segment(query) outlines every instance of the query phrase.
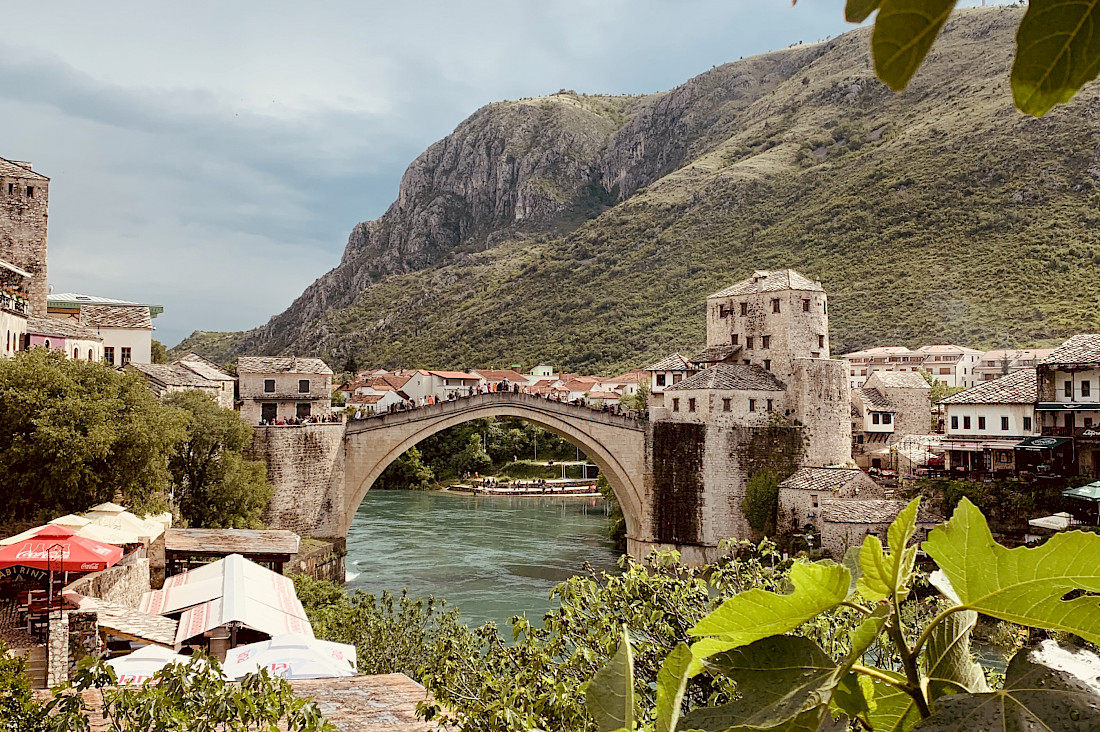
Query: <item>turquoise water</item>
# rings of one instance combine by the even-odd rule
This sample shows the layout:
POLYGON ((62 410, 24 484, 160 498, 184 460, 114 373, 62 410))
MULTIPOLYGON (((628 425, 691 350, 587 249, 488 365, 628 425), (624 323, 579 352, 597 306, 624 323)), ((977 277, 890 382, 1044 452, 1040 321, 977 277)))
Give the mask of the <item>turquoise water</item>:
POLYGON ((387 589, 396 594, 407 587, 411 595, 445 597, 449 607, 458 607, 465 622, 472 626, 491 620, 504 630, 507 618, 518 614, 536 620, 555 605, 547 596, 555 584, 584 571, 585 561, 598 571, 617 571, 618 555, 606 538, 605 502, 599 497, 490 497, 430 491, 370 491, 362 502, 349 531, 346 560, 349 591, 361 589, 377 594, 387 589))

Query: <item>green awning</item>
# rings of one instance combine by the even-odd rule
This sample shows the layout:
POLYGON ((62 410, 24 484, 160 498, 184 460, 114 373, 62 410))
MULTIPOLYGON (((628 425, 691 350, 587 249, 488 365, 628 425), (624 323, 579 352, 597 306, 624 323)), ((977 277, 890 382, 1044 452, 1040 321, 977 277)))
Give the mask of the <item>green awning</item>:
POLYGON ((1100 502, 1100 480, 1086 485, 1068 489, 1063 491, 1062 496, 1067 497, 1100 502))
POLYGON ((1016 449, 1039 450, 1054 449, 1066 443, 1071 441, 1071 438, 1061 437, 1039 436, 1032 436, 1024 439, 1016 445, 1016 449))
POLYGON ((1036 411, 1093 411, 1100 410, 1100 403, 1053 402, 1039 402, 1036 407, 1036 411))

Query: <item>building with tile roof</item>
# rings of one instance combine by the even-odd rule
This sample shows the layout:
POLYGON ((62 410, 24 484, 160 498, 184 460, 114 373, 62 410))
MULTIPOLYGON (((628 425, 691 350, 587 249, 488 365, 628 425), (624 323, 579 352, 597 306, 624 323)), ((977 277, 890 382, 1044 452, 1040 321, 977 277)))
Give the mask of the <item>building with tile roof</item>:
POLYGON ((46 316, 48 290, 47 267, 47 251, 49 178, 34 171, 30 163, 0 158, 0 259, 13 265, 29 275, 25 288, 30 314, 46 316))
POLYGON ((967 473, 1015 473, 1022 467, 1017 460, 1020 455, 1016 449, 1020 442, 1039 433, 1039 423, 1036 417, 1036 403, 1039 394, 1036 369, 1025 369, 991 381, 979 381, 977 385, 940 400, 944 415, 945 434, 941 444, 944 450, 945 465, 948 470, 961 470, 967 473))
POLYGON ((843 499, 847 500, 877 498, 885 498, 885 490, 860 469, 845 467, 802 467, 779 484, 777 520, 777 530, 786 533, 803 533, 808 525, 816 527, 817 534, 821 533, 821 504, 824 499, 843 499))
POLYGON ((218 401, 222 390, 221 382, 208 379, 179 364, 157 364, 129 363, 124 368, 128 371, 137 373, 144 377, 155 395, 162 399, 172 393, 190 390, 199 391, 218 401))
POLYGON ((172 362, 173 365, 180 366, 207 380, 219 384, 217 399, 219 406, 230 409, 235 407, 237 377, 206 359, 192 352, 187 354, 172 362))
POLYGON ((331 415, 332 381, 333 371, 320 358, 287 356, 239 356, 237 362, 239 402, 241 418, 251 424, 258 424, 331 415))
MULTIPOLYGON (((823 498, 820 511, 821 547, 837 560, 841 559, 849 547, 861 546, 866 536, 871 535, 877 536, 885 542, 890 525, 908 502, 904 500, 890 499, 847 499, 823 498)), ((928 506, 926 502, 921 502, 916 519, 916 533, 911 541, 918 543, 927 539, 928 532, 944 519, 928 506)))
POLYGON ((1037 366, 1037 392, 1036 416, 1040 421, 1040 430, 1044 436, 1072 440, 1076 465, 1072 471, 1091 477, 1100 477, 1100 334, 1077 334, 1066 340, 1037 366))
POLYGON ((649 366, 646 370, 650 376, 649 390, 650 388, 649 405, 653 407, 663 407, 663 393, 666 387, 676 384, 699 370, 699 368, 691 364, 679 353, 672 353, 649 366))
POLYGON ((891 446, 905 435, 925 434, 931 431, 930 385, 920 373, 911 371, 874 371, 862 386, 851 390, 853 455, 856 464, 865 469, 893 469, 891 446))
POLYGON ((26 331, 27 341, 30 348, 43 347, 62 352, 74 360, 91 361, 99 361, 103 359, 104 343, 98 333, 75 322, 58 320, 42 316, 30 316, 26 322, 26 331))
POLYGON ((149 307, 145 305, 96 304, 83 305, 75 317, 54 313, 49 317, 60 320, 76 320, 84 327, 94 331, 103 339, 103 360, 111 366, 124 366, 130 363, 151 363, 151 344, 154 329, 149 307))

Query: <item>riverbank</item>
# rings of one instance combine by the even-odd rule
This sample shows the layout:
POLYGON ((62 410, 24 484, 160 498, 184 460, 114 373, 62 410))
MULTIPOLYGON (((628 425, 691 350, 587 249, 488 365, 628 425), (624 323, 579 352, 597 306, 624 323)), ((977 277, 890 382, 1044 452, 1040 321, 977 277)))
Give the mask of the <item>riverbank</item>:
POLYGON ((514 481, 506 482, 490 478, 471 482, 448 485, 445 491, 478 495, 505 496, 589 496, 603 498, 599 493, 595 481, 588 480, 556 479, 533 481, 514 481))

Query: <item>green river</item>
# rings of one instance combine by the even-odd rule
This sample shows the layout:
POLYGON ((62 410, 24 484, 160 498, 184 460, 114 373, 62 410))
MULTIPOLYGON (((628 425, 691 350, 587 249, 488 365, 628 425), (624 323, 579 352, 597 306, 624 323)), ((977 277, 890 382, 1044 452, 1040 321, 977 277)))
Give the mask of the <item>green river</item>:
POLYGON ((534 620, 556 605, 548 596, 553 586, 573 575, 583 573, 585 561, 598 571, 616 572, 618 556, 606 538, 606 503, 598 496, 562 497, 492 497, 431 491, 368 491, 348 532, 346 565, 348 592, 360 589, 377 594, 387 589, 397 595, 406 587, 412 596, 446 598, 449 607, 458 607, 465 622, 473 627, 491 619, 504 631, 508 617, 525 614, 534 620))

